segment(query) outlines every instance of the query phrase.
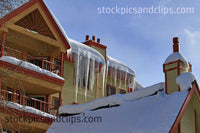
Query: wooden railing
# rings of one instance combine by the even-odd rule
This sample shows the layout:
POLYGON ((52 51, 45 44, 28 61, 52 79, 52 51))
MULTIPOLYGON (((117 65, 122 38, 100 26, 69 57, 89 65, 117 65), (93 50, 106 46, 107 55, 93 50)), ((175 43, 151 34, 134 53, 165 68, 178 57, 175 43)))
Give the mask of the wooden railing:
POLYGON ((60 76, 62 76, 62 72, 61 74, 63 68, 62 67, 61 65, 54 64, 54 63, 41 58, 32 56, 27 54, 24 52, 19 51, 14 49, 9 48, 4 46, 3 55, 6 56, 11 56, 16 58, 20 60, 26 61, 30 63, 35 64, 37 66, 38 66, 43 69, 47 70, 56 74, 60 76))
POLYGON ((29 106, 39 110, 56 116, 58 114, 58 110, 59 106, 53 105, 48 103, 44 101, 43 101, 33 98, 23 95, 19 93, 18 94, 16 93, 12 93, 14 92, 4 90, 0 90, 1 98, 1 100, 6 101, 8 101, 20 104, 20 105, 29 106))

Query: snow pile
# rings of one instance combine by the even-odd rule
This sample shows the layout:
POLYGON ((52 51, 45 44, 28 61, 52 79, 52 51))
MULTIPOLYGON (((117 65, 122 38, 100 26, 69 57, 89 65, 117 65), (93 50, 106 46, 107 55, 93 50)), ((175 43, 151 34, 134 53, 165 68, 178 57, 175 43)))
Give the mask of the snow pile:
POLYGON ((187 90, 180 92, 176 92, 170 95, 166 95, 164 92, 160 92, 155 95, 147 97, 132 101, 128 101, 117 107, 102 109, 94 111, 87 111, 83 114, 75 116, 70 116, 66 117, 61 115, 61 118, 69 120, 64 122, 55 121, 48 129, 47 133, 53 133, 57 132, 62 133, 70 132, 77 133, 168 133, 170 130, 188 94, 187 90), (84 121, 87 117, 93 118, 93 122, 84 121), (72 117, 73 119, 78 119, 81 121, 73 121, 72 125, 72 117), (98 118, 102 118, 100 119, 95 121, 94 118, 98 118))
POLYGON ((31 113, 42 116, 51 118, 55 118, 55 116, 49 114, 41 111, 32 107, 28 106, 24 106, 17 103, 4 101, 2 102, 1 100, 1 104, 2 104, 7 107, 8 107, 22 111, 31 113))
POLYGON ((39 73, 40 73, 56 78, 62 80, 63 80, 65 79, 61 77, 56 74, 53 73, 44 69, 42 69, 39 67, 31 63, 17 59, 17 58, 9 56, 2 56, 0 60, 10 63, 14 65, 20 66, 27 69, 38 72, 39 73))
POLYGON ((6 0, 8 1, 2 0, 4 1, 0 1, 0 18, 2 18, 13 11, 26 3, 30 1, 31 0, 6 0))
POLYGON ((93 101, 89 103, 73 105, 65 105, 60 107, 59 110, 59 114, 63 114, 66 113, 70 114, 86 112, 84 111, 89 110, 95 109, 99 107, 110 105, 108 106, 119 105, 120 105, 127 101, 128 100, 133 100, 149 96, 155 94, 155 93, 164 89, 164 83, 159 83, 152 86, 142 89, 137 90, 133 92, 125 94, 121 94, 113 95, 108 97, 104 97, 93 101))
POLYGON ((192 84, 196 79, 193 73, 189 72, 187 72, 182 74, 176 78, 176 82, 180 87, 181 90, 189 90, 187 89, 192 88, 192 84))
POLYGON ((175 52, 170 55, 168 57, 165 61, 164 64, 165 64, 176 61, 180 60, 184 63, 188 70, 189 68, 189 64, 185 57, 180 53, 179 52, 175 52))
MULTIPOLYGON (((107 75, 109 74, 110 74, 110 78, 113 79, 114 77, 114 86, 118 86, 116 85, 117 83, 117 79, 120 79, 119 88, 126 88, 127 86, 130 88, 135 89, 135 71, 133 69, 119 61, 111 57, 107 56, 107 75), (121 82, 122 80, 126 81, 125 84, 126 85, 122 87, 121 82), (128 85, 127 84, 128 82, 128 85)), ((112 85, 112 81, 111 79, 111 83, 112 85)), ((105 76, 107 77, 109 76, 105 76)))
POLYGON ((132 75, 135 75, 135 71, 131 68, 123 63, 109 56, 107 56, 107 63, 109 67, 116 68, 118 70, 122 70, 120 71, 126 72, 132 75))

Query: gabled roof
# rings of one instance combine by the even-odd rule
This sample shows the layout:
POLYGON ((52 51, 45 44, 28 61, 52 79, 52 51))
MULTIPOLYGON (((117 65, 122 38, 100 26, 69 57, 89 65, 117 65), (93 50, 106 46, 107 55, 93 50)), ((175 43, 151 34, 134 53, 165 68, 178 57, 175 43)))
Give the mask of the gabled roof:
POLYGON ((22 12, 24 11, 33 5, 37 3, 39 3, 41 6, 43 10, 48 17, 48 18, 52 24, 59 35, 59 36, 65 45, 66 49, 69 49, 70 47, 69 43, 68 42, 67 36, 65 32, 60 24, 57 20, 55 16, 47 6, 45 2, 42 0, 27 0, 23 1, 17 2, 17 4, 11 4, 10 8, 8 9, 10 10, 5 10, 1 15, 0 24, 0 28, 3 24, 3 23, 7 22, 14 17, 18 15, 22 12))

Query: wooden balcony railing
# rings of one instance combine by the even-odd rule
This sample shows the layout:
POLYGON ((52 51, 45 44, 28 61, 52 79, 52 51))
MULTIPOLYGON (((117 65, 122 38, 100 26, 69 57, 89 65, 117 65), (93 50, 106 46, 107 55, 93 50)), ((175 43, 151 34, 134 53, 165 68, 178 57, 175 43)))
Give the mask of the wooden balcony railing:
POLYGON ((47 70, 56 74, 60 76, 62 76, 63 68, 61 64, 60 65, 54 64, 56 63, 51 62, 39 57, 35 57, 27 54, 24 52, 19 51, 14 49, 9 48, 4 46, 3 55, 4 56, 11 56, 16 58, 20 60, 26 61, 30 63, 35 64, 37 66, 38 66, 43 69, 47 70))
POLYGON ((59 106, 53 105, 48 103, 44 101, 39 100, 34 98, 28 97, 24 95, 15 93, 8 91, 4 90, 0 90, 1 98, 4 101, 8 101, 12 102, 17 103, 20 105, 29 106, 44 112, 55 116, 58 114, 58 110, 59 106))

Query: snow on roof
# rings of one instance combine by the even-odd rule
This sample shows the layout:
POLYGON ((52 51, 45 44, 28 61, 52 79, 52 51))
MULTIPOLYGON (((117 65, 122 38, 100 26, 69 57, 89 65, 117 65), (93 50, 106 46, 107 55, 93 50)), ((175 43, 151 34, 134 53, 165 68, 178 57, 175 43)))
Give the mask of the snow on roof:
POLYGON ((34 71, 50 76, 61 80, 64 80, 64 78, 60 77, 60 76, 49 71, 41 68, 31 63, 17 59, 17 58, 9 56, 4 56, 0 58, 0 60, 16 65, 19 65, 24 68, 34 71))
POLYGON ((0 1, 1 5, 0 3, 0 19, 7 15, 13 11, 26 3, 30 1, 31 0, 8 0, 10 1, 5 2, 7 1, 0 1))
POLYGON ((182 74, 176 78, 176 82, 180 87, 181 90, 189 90, 187 89, 192 88, 192 84, 196 79, 194 74, 190 72, 187 72, 182 74))
POLYGON ((95 110, 97 111, 87 111, 83 114, 78 115, 74 116, 62 116, 58 117, 52 125, 48 129, 47 133, 52 133, 56 132, 63 133, 69 132, 78 133, 107 133, 165 133, 169 132, 173 124, 176 119, 183 104, 188 94, 188 91, 177 92, 167 95, 163 92, 159 92, 155 95, 150 96, 132 101, 128 101, 119 106, 110 108, 95 110), (89 117, 94 119, 98 117, 100 121, 93 121, 92 123, 84 120, 89 117), (60 122, 58 121, 62 118, 65 119, 65 117, 70 121, 60 122), (75 118, 79 118, 80 121, 72 121, 71 117, 75 118))
POLYGON ((122 71, 127 72, 132 75, 135 75, 135 71, 127 65, 109 56, 107 56, 108 58, 107 57, 107 62, 109 67, 115 68, 122 71))
POLYGON ((55 118, 55 116, 49 114, 34 108, 29 106, 24 106, 17 103, 5 101, 1 101, 0 103, 4 105, 5 106, 16 109, 22 111, 31 113, 46 117, 53 118, 55 118))
POLYGON ((189 68, 189 64, 185 57, 180 53, 179 52, 175 52, 173 53, 167 57, 167 58, 164 63, 165 64, 176 61, 180 60, 183 61, 183 62, 186 66, 187 67, 189 68))
POLYGON ((66 114, 64 113, 72 114, 81 113, 87 110, 92 110, 97 108, 100 107, 109 105, 110 106, 116 105, 120 105, 124 103, 125 101, 129 100, 133 100, 149 96, 155 94, 155 93, 164 89, 164 83, 159 83, 152 86, 146 88, 140 89, 130 93, 124 94, 119 94, 106 97, 101 98, 93 101, 89 103, 80 104, 74 105, 65 105, 60 107, 59 110, 59 114, 66 114))
POLYGON ((69 43, 71 47, 71 51, 70 52, 82 55, 82 56, 90 58, 98 62, 105 64, 105 60, 104 58, 99 52, 92 48, 84 44, 74 40, 70 39, 68 39, 69 43))

